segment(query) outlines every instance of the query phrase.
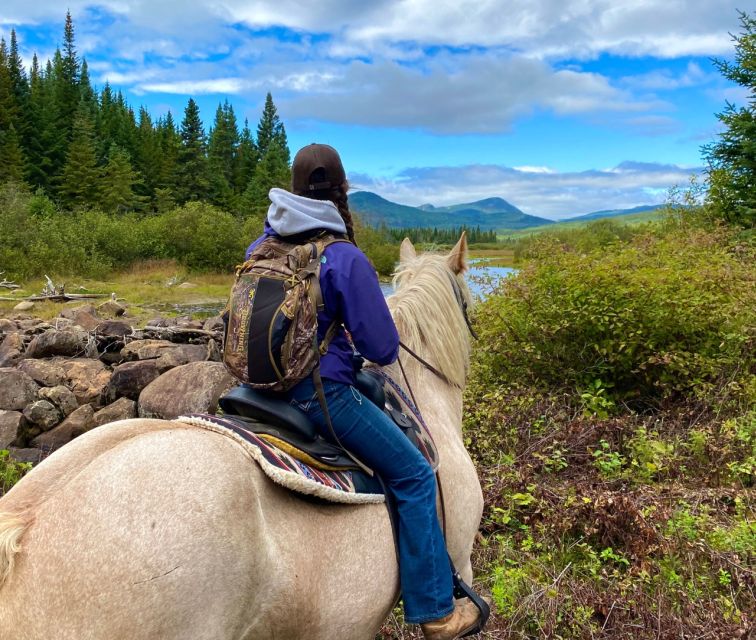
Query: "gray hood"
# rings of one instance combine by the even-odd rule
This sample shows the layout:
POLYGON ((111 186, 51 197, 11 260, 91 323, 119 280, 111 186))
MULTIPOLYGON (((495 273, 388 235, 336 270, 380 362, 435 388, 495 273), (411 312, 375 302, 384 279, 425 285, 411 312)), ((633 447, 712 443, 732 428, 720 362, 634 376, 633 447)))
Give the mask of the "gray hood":
POLYGON ((279 236, 288 236, 318 229, 324 229, 342 234, 346 233, 346 226, 336 206, 330 201, 317 200, 296 195, 279 188, 272 188, 269 193, 271 203, 267 215, 268 224, 279 236))

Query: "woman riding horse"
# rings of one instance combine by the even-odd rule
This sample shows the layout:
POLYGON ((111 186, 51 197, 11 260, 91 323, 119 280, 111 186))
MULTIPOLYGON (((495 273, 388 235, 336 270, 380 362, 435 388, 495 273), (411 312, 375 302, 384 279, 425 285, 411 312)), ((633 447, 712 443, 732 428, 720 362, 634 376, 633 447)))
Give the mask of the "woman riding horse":
MULTIPOLYGON (((406 622, 420 624, 426 639, 444 640, 458 637, 476 625, 480 612, 468 601, 455 607, 451 569, 436 510, 436 484, 433 470, 417 449, 377 406, 363 398, 355 386, 354 347, 367 359, 380 365, 388 365, 398 358, 399 336, 379 285, 375 270, 356 245, 351 215, 348 207, 346 174, 337 151, 328 145, 311 143, 296 154, 292 167, 292 193, 276 188, 272 189, 264 234, 248 247, 247 256, 261 243, 272 237, 281 237, 289 241, 305 240, 324 232, 348 236, 349 243, 333 243, 326 248, 321 260, 320 283, 325 308, 318 315, 318 341, 323 341, 327 329, 337 318, 343 325, 332 339, 320 363, 326 402, 335 436, 340 444, 381 477, 398 511, 397 544, 399 554, 400 576, 406 622)), ((291 403, 305 412, 321 430, 325 438, 333 439, 311 378, 306 378, 287 393, 291 403)))

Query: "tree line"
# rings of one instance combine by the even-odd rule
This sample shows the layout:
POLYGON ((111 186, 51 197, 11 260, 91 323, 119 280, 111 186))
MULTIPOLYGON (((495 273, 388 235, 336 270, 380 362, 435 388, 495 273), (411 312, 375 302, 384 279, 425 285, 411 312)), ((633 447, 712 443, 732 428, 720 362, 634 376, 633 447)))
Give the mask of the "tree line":
POLYGON ((86 60, 77 55, 72 17, 67 12, 62 46, 43 65, 35 53, 28 71, 21 61, 15 29, 11 31, 9 44, 0 38, 0 182, 16 182, 35 190, 40 189, 66 209, 95 206, 110 214, 131 211, 165 211, 190 201, 206 201, 232 213, 258 212, 267 205, 267 192, 274 186, 287 187, 290 179, 290 154, 285 130, 269 92, 260 121, 254 134, 246 118, 241 130, 232 105, 227 101, 218 105, 212 127, 206 134, 196 102, 190 97, 179 125, 171 113, 154 119, 143 105, 136 113, 121 93, 107 84, 99 91, 91 83, 86 60))
POLYGON ((478 243, 497 243, 497 232, 491 229, 485 230, 481 229, 480 225, 473 227, 463 225, 457 227, 445 228, 431 227, 433 228, 419 227, 389 228, 382 229, 383 233, 393 240, 399 242, 407 236, 413 243, 452 244, 457 242, 462 232, 466 232, 468 242, 473 244, 478 243))

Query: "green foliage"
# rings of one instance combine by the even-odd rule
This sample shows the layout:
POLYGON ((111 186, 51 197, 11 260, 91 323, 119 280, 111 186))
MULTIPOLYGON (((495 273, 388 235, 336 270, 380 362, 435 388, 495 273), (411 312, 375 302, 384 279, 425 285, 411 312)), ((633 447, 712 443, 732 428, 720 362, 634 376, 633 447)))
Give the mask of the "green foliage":
POLYGON ((0 497, 9 491, 33 466, 29 463, 18 462, 10 458, 10 454, 8 450, 0 449, 0 497))
POLYGON ((735 59, 733 63, 723 60, 714 60, 715 64, 725 78, 749 90, 750 98, 745 106, 739 108, 728 102, 723 112, 716 115, 725 128, 717 141, 705 146, 703 150, 709 163, 709 174, 710 188, 708 196, 715 209, 723 219, 730 223, 748 227, 756 227, 756 102, 753 97, 756 92, 756 14, 750 15, 740 12, 741 33, 733 36, 735 44, 735 59))
POLYGON ((747 393, 752 375, 743 364, 752 350, 756 311, 751 252, 744 246, 739 253, 731 251, 723 233, 683 228, 668 235, 641 234, 631 242, 595 249, 588 253, 572 253, 548 237, 537 247, 538 260, 526 266, 516 277, 503 280, 499 290, 479 306, 477 322, 485 350, 478 355, 476 364, 485 380, 569 389, 580 394, 587 414, 606 415, 618 401, 647 406, 662 399, 681 395, 704 396, 719 385, 727 384, 735 395, 747 393))
POLYGON ((383 276, 390 276, 394 271, 399 258, 399 246, 391 238, 386 228, 376 228, 363 225, 359 219, 353 216, 355 227, 355 238, 359 247, 368 257, 378 273, 383 276))
POLYGON ((230 272, 241 259, 249 242, 262 232, 262 219, 253 217, 242 219, 204 203, 190 203, 158 215, 147 215, 135 213, 108 214, 94 209, 80 209, 73 212, 60 212, 51 200, 41 193, 33 195, 10 184, 0 189, 0 263, 7 276, 19 279, 48 274, 100 277, 115 269, 124 269, 137 260, 171 258, 192 269, 230 272))

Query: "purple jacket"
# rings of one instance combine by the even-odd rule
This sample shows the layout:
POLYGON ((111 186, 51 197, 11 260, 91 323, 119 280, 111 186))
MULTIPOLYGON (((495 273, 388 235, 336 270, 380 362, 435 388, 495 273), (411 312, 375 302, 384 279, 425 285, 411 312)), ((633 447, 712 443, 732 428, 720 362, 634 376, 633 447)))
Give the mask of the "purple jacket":
MULTIPOLYGON (((339 242, 326 247, 321 259, 320 282, 324 303, 324 310, 318 314, 318 339, 322 340, 324 333, 335 318, 339 319, 349 332, 356 348, 365 358, 382 366, 397 360, 399 337, 379 284, 376 272, 362 251, 350 243, 339 242)), ((321 374, 323 378, 354 385, 355 375, 353 360, 353 350, 342 327, 333 338, 326 353, 321 359, 321 374)), ((269 237, 283 237, 310 232, 314 235, 323 227, 333 232, 338 230, 326 221, 312 222, 303 226, 323 225, 301 230, 302 220, 288 202, 289 210, 284 212, 284 218, 297 218, 296 234, 281 233, 291 228, 269 213, 265 223, 264 234, 250 245, 246 252, 247 258, 253 248, 269 237), (278 227, 278 231, 273 228, 271 221, 278 227)))

